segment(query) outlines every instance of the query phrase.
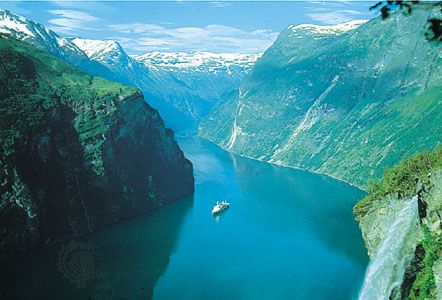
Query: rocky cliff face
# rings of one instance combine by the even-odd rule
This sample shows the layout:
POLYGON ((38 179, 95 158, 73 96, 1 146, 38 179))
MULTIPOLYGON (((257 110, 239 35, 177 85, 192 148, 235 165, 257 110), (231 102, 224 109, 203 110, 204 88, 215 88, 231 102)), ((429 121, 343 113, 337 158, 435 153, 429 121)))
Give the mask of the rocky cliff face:
POLYGON ((139 92, 135 89, 88 75, 22 42, 0 38, 0 81, 4 83, 0 88, 1 151, 0 156, 1 181, 0 186, 0 257, 27 250, 32 247, 92 231, 98 228, 148 211, 173 201, 193 194, 193 182, 192 165, 185 157, 174 140, 173 132, 165 127, 157 111, 148 106, 139 92))
POLYGON ((360 294, 360 299, 441 299, 442 295, 442 225, 441 221, 442 199, 442 148, 438 147, 432 154, 427 153, 419 154, 410 159, 406 159, 399 165, 387 171, 382 180, 370 185, 369 195, 356 205, 354 210, 356 218, 359 223, 369 254, 372 259, 367 271, 364 285, 360 294))
POLYGON ((245 78, 235 96, 227 103, 220 104, 199 126, 199 135, 215 142, 232 152, 246 156, 283 165, 293 166, 327 174, 364 188, 368 178, 380 176, 385 166, 394 166, 403 156, 434 147, 442 138, 442 123, 437 121, 442 117, 442 108, 440 101, 442 94, 442 58, 439 46, 424 39, 426 21, 430 13, 416 10, 412 15, 395 14, 386 20, 375 19, 365 23, 360 22, 326 27, 310 25, 291 26, 282 32, 275 42, 256 63, 250 75, 245 78))

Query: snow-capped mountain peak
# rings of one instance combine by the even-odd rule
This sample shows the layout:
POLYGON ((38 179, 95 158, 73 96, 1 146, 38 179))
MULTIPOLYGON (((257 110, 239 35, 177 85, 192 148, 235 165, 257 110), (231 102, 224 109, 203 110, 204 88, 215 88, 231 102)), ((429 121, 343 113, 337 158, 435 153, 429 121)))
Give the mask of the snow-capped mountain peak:
POLYGON ((363 24, 367 22, 367 20, 355 20, 346 22, 335 25, 326 26, 322 25, 306 24, 292 25, 288 27, 295 33, 299 30, 307 30, 307 31, 319 34, 334 35, 340 34, 354 29, 363 24))
POLYGON ((30 44, 46 52, 67 62, 92 75, 104 77, 112 80, 116 77, 109 72, 110 71, 98 63, 90 60, 86 54, 69 39, 61 36, 51 30, 40 24, 32 21, 3 9, 0 9, 0 33, 4 36, 22 41, 30 44))
POLYGON ((256 60, 262 55, 260 54, 250 54, 228 53, 214 53, 198 51, 189 53, 179 52, 151 52, 140 55, 134 55, 133 57, 147 66, 151 68, 159 68, 172 70, 183 69, 194 69, 203 68, 213 70, 227 68, 234 66, 246 68, 251 68, 256 60))
POLYGON ((118 81, 127 84, 133 84, 137 86, 142 86, 144 82, 149 80, 149 69, 147 68, 141 63, 129 56, 118 42, 113 40, 97 40, 76 38, 71 41, 88 56, 91 60, 100 64, 110 70, 114 73, 118 81))
POLYGON ((13 34, 19 34, 25 36, 35 37, 35 36, 28 27, 32 25, 25 18, 21 16, 15 15, 4 9, 0 9, 0 33, 8 34, 12 35, 13 34))
POLYGON ((76 46, 86 53, 89 58, 96 60, 101 60, 105 56, 110 56, 108 55, 117 56, 127 55, 124 50, 118 42, 111 40, 96 40, 75 38, 72 41, 76 46))
POLYGON ((67 51, 71 51, 79 53, 80 55, 81 51, 66 38, 62 37, 38 23, 29 20, 21 16, 13 14, 7 10, 0 9, 0 33, 10 37, 30 43, 42 48, 58 48, 60 52, 67 51))

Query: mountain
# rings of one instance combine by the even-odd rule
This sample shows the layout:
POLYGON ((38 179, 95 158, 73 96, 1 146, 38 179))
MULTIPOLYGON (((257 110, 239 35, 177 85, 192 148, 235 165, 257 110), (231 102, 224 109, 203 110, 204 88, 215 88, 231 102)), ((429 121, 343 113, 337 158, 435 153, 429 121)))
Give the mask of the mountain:
POLYGON ((290 32, 291 29, 291 34, 301 39, 305 36, 302 35, 310 35, 314 39, 320 38, 321 36, 334 35, 338 35, 354 29, 367 22, 367 20, 352 20, 354 21, 345 22, 340 24, 327 26, 321 25, 308 24, 290 25, 288 28, 290 32))
POLYGON ((196 127, 203 117, 212 110, 214 105, 225 100, 226 95, 237 88, 245 75, 252 69, 254 63, 259 56, 258 54, 215 53, 202 52, 184 53, 170 53, 153 52, 133 57, 155 73, 159 86, 168 86, 166 90, 162 90, 155 99, 160 95, 177 110, 177 113, 173 113, 173 109, 166 108, 164 114, 173 116, 173 118, 182 119, 188 119, 187 123, 196 130, 196 127), (180 113, 184 116, 180 118, 180 113))
POLYGON ((226 93, 237 88, 243 77, 251 70, 253 63, 260 55, 234 54, 217 54, 204 52, 186 53, 166 53, 154 52, 130 57, 118 42, 110 40, 70 39, 62 37, 42 25, 12 13, 6 10, 0 9, 0 35, 24 41, 65 61, 94 76, 98 76, 124 84, 136 86, 143 92, 149 104, 158 109, 168 125, 177 130, 196 130, 196 126, 205 115, 210 112, 214 105, 225 98, 226 93))
POLYGON ((0 159, 1 168, 0 205, 0 257, 27 250, 32 247, 76 236, 148 211, 193 194, 194 184, 192 165, 185 157, 175 141, 173 131, 166 129, 158 112, 146 104, 138 89, 111 82, 99 77, 93 77, 26 43, 9 38, 0 38, 0 107, 1 146, 0 159))
POLYGON ((151 70, 153 70, 159 75, 164 75, 169 74, 184 85, 194 91, 202 98, 213 104, 220 100, 224 94, 238 87, 242 79, 252 68, 259 54, 218 53, 201 52, 183 53, 152 52, 133 57, 138 61, 142 63, 151 70))
POLYGON ((199 135, 214 142, 237 154, 273 163, 301 168, 329 175, 364 188, 368 178, 379 178, 384 168, 397 164, 403 157, 425 149, 430 149, 442 141, 442 104, 442 57, 439 45, 425 41, 424 33, 428 12, 416 10, 409 16, 399 13, 391 15, 387 20, 375 19, 365 23, 356 22, 324 27, 312 25, 290 26, 282 32, 274 43, 256 63, 251 73, 245 78, 237 91, 231 94, 230 100, 219 104, 199 125, 199 135))
POLYGON ((442 299, 442 230, 440 213, 442 209, 442 147, 440 146, 431 152, 425 151, 403 161, 398 165, 386 171, 381 179, 370 184, 367 196, 355 206, 354 213, 361 229, 366 246, 371 257, 371 262, 366 273, 365 281, 359 296, 359 300, 380 299, 442 299))
POLYGON ((63 60, 94 76, 100 76, 111 80, 115 79, 111 72, 101 65, 89 59, 86 54, 68 39, 62 37, 38 23, 36 23, 21 16, 16 15, 8 11, 9 10, 0 9, 0 34, 4 37, 8 37, 23 41, 49 53, 54 56, 63 60))
POLYGON ((89 59, 100 64, 112 72, 116 81, 125 84, 133 85, 146 90, 150 89, 152 82, 149 69, 129 56, 118 42, 110 40, 95 40, 75 38, 70 41, 85 53, 89 59))
POLYGON ((149 67, 170 71, 184 70, 204 73, 211 72, 218 72, 225 71, 232 74, 237 68, 251 69, 260 54, 223 53, 214 53, 208 52, 196 51, 191 53, 179 52, 149 52, 142 55, 134 55, 133 57, 144 64, 149 67))
POLYGON ((113 72, 119 82, 134 85, 141 89, 147 100, 151 105, 158 109, 169 125, 175 129, 184 129, 195 128, 199 122, 212 108, 214 104, 224 99, 225 94, 237 88, 242 79, 250 70, 259 55, 237 54, 217 54, 204 52, 184 53, 167 53, 155 52, 139 55, 129 56, 118 42, 109 40, 88 40, 78 38, 71 40, 75 45, 87 54, 90 59, 99 63, 113 72))

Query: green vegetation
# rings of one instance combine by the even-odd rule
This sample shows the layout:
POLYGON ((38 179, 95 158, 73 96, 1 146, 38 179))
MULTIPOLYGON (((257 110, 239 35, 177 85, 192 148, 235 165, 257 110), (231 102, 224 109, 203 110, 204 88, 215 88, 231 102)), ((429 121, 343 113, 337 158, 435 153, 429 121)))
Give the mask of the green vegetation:
POLYGON ((385 167, 391 167, 399 163, 402 158, 427 149, 433 149, 442 139, 442 105, 442 58, 440 54, 440 46, 425 40, 420 29, 429 16, 423 11, 416 11, 411 15, 395 14, 386 20, 374 19, 353 30, 340 34, 303 26, 291 26, 282 32, 274 43, 257 62, 253 70, 244 80, 234 98, 218 106, 201 124, 198 134, 238 154, 330 175, 366 189, 367 178, 380 178, 385 167))
POLYGON ((35 246, 54 242, 89 232, 104 226, 145 212, 193 193, 192 165, 185 157, 174 140, 172 130, 167 130, 158 112, 147 105, 136 89, 91 76, 23 42, 11 39, 0 38, 0 134, 0 258, 30 249, 35 246))
POLYGON ((403 159, 399 165, 385 170, 382 178, 378 180, 373 180, 368 183, 368 195, 355 206, 354 211, 356 216, 366 213, 366 209, 370 206, 371 202, 381 199, 388 195, 394 196, 400 199, 416 194, 416 188, 419 183, 425 185, 429 183, 431 172, 436 169, 442 167, 442 146, 438 145, 431 153, 427 150, 416 154, 412 157, 403 159))
POLYGON ((369 219, 379 217, 380 210, 385 209, 387 201, 401 201, 401 199, 408 199, 418 194, 422 206, 419 208, 421 239, 415 250, 421 249, 420 254, 414 253, 418 268, 409 270, 413 273, 412 281, 407 283, 405 292, 408 299, 434 299, 436 286, 433 267, 436 261, 440 259, 442 247, 442 233, 438 224, 441 201, 439 178, 442 167, 442 145, 438 144, 431 152, 427 150, 408 158, 403 159, 401 163, 394 167, 386 169, 381 179, 372 181, 368 185, 368 195, 354 207, 354 215, 364 229, 369 219), (391 196, 391 200, 386 199, 391 196))
POLYGON ((442 243, 431 235, 431 233, 427 226, 423 226, 423 232, 424 236, 422 241, 422 245, 425 252, 425 255, 422 261, 422 267, 416 277, 411 290, 408 298, 413 300, 416 299, 422 300, 434 298, 434 295, 431 294, 435 287, 435 283, 433 269, 434 262, 440 257, 440 252, 442 248, 442 243))
POLYGON ((93 77, 24 43, 8 39, 0 38, 0 81, 6 83, 0 86, 0 112, 2 116, 0 125, 1 129, 1 147, 3 155, 7 156, 13 153, 14 142, 23 137, 25 133, 38 130, 44 120, 43 116, 53 108, 60 105, 65 105, 71 108, 75 114, 73 123, 85 152, 85 158, 92 166, 93 171, 98 175, 102 175, 104 171, 101 155, 106 135, 109 129, 108 117, 114 113, 119 102, 123 99, 138 92, 135 88, 123 86, 97 77, 93 77))

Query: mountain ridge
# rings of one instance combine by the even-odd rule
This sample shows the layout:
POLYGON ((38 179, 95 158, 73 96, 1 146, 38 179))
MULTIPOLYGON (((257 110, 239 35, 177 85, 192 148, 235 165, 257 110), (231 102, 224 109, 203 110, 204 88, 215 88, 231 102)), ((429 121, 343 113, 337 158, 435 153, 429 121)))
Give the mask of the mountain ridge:
POLYGON ((38 23, 27 19, 25 17, 14 14, 7 10, 0 8, 0 33, 4 36, 9 36, 15 39, 26 42, 42 50, 44 50, 52 55, 65 61, 94 76, 99 76, 111 80, 115 80, 115 76, 106 68, 100 64, 90 60, 87 55, 67 38, 61 36, 53 31, 38 23))
POLYGON ((196 131, 197 124, 212 108, 215 104, 223 100, 225 95, 237 88, 242 79, 252 69, 252 63, 258 55, 212 54, 205 53, 180 54, 180 58, 188 62, 180 68, 173 68, 169 53, 160 54, 164 61, 158 62, 158 53, 145 54, 144 61, 138 56, 130 56, 117 41, 107 40, 87 40, 79 38, 64 38, 40 24, 2 9, 0 16, 0 29, 3 33, 36 46, 94 76, 98 76, 127 85, 133 85, 139 88, 145 96, 146 101, 158 110, 168 125, 178 131, 196 131), (39 27, 39 32, 47 33, 40 39, 36 39, 32 31, 39 27), (193 58, 201 62, 198 67, 193 68, 189 61, 193 58), (235 58, 239 58, 239 63, 235 58))
POLYGON ((223 100, 224 96, 239 85, 242 79, 251 69, 255 60, 259 55, 244 54, 196 52, 192 53, 168 53, 152 52, 141 55, 128 55, 116 41, 84 40, 77 38, 72 41, 88 55, 90 59, 97 61, 118 75, 118 81, 139 87, 146 96, 146 101, 159 110, 170 126, 177 130, 194 130, 199 122, 212 108, 215 103, 223 100))
POLYGON ((194 68, 206 65, 208 65, 214 70, 225 67, 236 66, 242 66, 246 68, 251 68, 256 60, 261 54, 226 53, 216 53, 200 51, 188 52, 190 53, 182 52, 149 52, 139 55, 133 55, 132 57, 148 66, 155 67, 166 67, 171 69, 186 68, 194 68))
POLYGON ((410 155, 425 148, 431 148, 442 139, 438 124, 430 120, 438 118, 442 112, 437 100, 442 92, 440 76, 441 60, 440 54, 435 45, 427 42, 424 37, 424 25, 428 15, 417 11, 409 17, 398 13, 385 20, 375 19, 339 35, 318 35, 314 39, 308 34, 300 38, 289 28, 283 31, 274 43, 256 63, 254 69, 243 81, 235 98, 217 107, 200 123, 199 134, 235 153, 275 163, 297 167, 333 176, 364 188, 368 178, 380 176, 384 167, 394 165, 405 155, 410 155), (422 26, 422 30, 416 31, 415 25, 422 26))

